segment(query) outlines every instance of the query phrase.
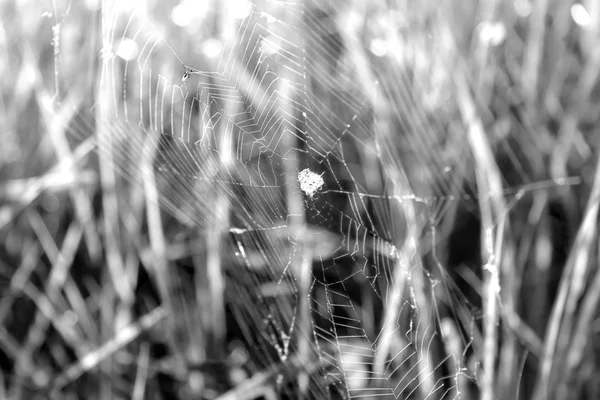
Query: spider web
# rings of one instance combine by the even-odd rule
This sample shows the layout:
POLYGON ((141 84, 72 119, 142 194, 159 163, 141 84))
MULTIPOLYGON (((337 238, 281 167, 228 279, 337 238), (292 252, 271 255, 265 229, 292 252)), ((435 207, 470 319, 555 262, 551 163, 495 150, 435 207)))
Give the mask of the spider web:
MULTIPOLYGON (((221 224, 231 251, 228 267, 225 297, 246 338, 257 371, 269 371, 282 393, 301 393, 310 398, 459 398, 466 378, 476 384, 477 360, 470 357, 479 340, 477 320, 479 311, 458 288, 436 252, 437 243, 445 237, 459 206, 474 208, 472 185, 467 180, 469 151, 460 132, 449 124, 452 106, 443 107, 444 77, 421 77, 409 64, 421 56, 415 50, 423 45, 430 54, 444 49, 436 47, 439 34, 427 41, 409 31, 402 55, 349 51, 347 46, 360 39, 355 31, 357 16, 344 10, 343 4, 311 1, 222 2, 200 16, 191 15, 194 41, 166 41, 191 33, 158 16, 169 13, 172 7, 154 5, 154 16, 145 7, 126 7, 106 1, 102 8, 103 43, 99 109, 100 148, 108 149, 122 172, 139 181, 136 164, 150 159, 154 167, 162 206, 188 226, 206 232, 221 224), (314 192, 304 193, 298 174, 307 170, 323 179, 314 192), (227 18, 234 9, 244 18, 227 18), (216 205, 225 207, 226 219, 216 205)), ((400 14, 375 15, 390 24, 400 14)), ((384 34, 373 27, 372 36, 384 34)))
MULTIPOLYGON (((128 144, 119 146, 123 159, 131 159, 131 152, 155 151, 163 205, 188 225, 206 230, 215 223, 212 202, 225 199, 232 215, 229 232, 236 249, 236 265, 227 286, 236 318, 244 326, 248 340, 256 342, 258 364, 266 369, 274 365, 296 365, 298 382, 281 383, 282 389, 310 393, 310 398, 384 396, 433 398, 458 397, 456 377, 462 373, 462 355, 445 352, 438 303, 443 299, 455 310, 466 306, 461 298, 448 288, 448 280, 441 268, 434 272, 438 280, 421 263, 422 233, 431 233, 457 188, 447 187, 445 195, 432 195, 434 180, 429 177, 416 181, 397 160, 407 155, 397 148, 397 133, 390 132, 378 121, 395 117, 381 115, 382 104, 392 105, 409 141, 414 130, 431 130, 412 96, 401 70, 396 81, 365 81, 342 51, 341 38, 331 33, 332 19, 318 4, 285 2, 248 5, 250 13, 231 28, 218 59, 187 60, 185 49, 176 49, 162 38, 174 36, 161 32, 141 10, 120 11, 117 5, 104 5, 103 81, 112 140, 128 144), (314 198, 301 192, 297 181, 298 173, 306 168, 323 176, 324 184, 314 198), (372 162, 371 172, 361 166, 372 162)), ((473 312, 452 316, 457 331, 469 329, 473 312)), ((427 173, 439 175, 433 166, 427 173)))

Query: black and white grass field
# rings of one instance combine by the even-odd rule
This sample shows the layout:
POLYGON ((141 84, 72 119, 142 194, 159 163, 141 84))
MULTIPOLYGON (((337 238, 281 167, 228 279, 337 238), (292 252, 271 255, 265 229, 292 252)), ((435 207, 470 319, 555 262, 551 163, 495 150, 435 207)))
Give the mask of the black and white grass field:
POLYGON ((536 0, 495 1, 229 0, 0 0, 0 399, 466 399, 598 399, 600 395, 598 207, 600 203, 599 135, 600 2, 536 0))

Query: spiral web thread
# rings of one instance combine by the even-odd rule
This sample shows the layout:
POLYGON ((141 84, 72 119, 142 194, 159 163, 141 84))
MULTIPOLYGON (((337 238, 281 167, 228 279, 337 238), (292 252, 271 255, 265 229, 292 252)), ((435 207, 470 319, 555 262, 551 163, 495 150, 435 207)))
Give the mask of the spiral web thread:
MULTIPOLYGON (((195 28, 200 41, 169 42, 165 39, 188 34, 181 28, 160 20, 140 7, 126 7, 106 1, 102 9, 103 38, 101 88, 105 135, 100 137, 100 148, 109 149, 124 174, 134 180, 140 179, 133 160, 153 160, 161 205, 184 223, 206 233, 225 221, 226 240, 234 254, 227 261, 225 297, 249 344, 258 370, 271 371, 282 392, 302 393, 311 398, 460 398, 461 386, 477 383, 477 362, 471 349, 479 344, 478 310, 460 290, 435 249, 448 233, 444 220, 452 221, 459 207, 475 208, 474 185, 468 180, 470 153, 462 130, 449 122, 456 109, 442 101, 451 79, 438 73, 440 63, 452 61, 460 65, 456 50, 440 28, 431 27, 432 36, 406 31, 405 54, 380 54, 361 49, 355 16, 340 3, 311 1, 234 3, 248 11, 242 18, 226 22, 226 8, 210 16, 219 23, 195 28), (417 70, 412 63, 429 54, 430 71, 417 70), (226 219, 219 215, 217 203, 225 206, 226 219)), ((389 26, 403 17, 399 11, 373 15, 382 20, 367 35, 389 37, 389 26)), ((515 203, 529 184, 516 193, 495 193, 515 203)))

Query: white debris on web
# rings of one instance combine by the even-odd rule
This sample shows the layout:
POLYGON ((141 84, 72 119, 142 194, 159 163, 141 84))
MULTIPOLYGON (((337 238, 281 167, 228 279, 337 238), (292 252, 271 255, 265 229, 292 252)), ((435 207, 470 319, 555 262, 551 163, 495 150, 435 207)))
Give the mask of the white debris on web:
POLYGON ((324 185, 324 179, 322 178, 322 174, 318 174, 312 171, 308 168, 307 168, 299 172, 298 177, 298 182, 299 180, 301 190, 308 196, 312 198, 317 191, 324 185))

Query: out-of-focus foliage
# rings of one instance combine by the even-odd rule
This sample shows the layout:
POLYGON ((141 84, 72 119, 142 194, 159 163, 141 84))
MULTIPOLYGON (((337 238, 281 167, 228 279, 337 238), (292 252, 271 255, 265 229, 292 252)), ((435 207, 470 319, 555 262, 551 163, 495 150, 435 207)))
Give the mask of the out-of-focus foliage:
POLYGON ((599 179, 597 131, 600 3, 596 1, 435 1, 407 2, 324 1, 289 2, 233 0, 131 1, 22 1, 0 0, 0 398, 158 398, 207 399, 392 397, 409 398, 473 398, 596 399, 600 392, 596 325, 600 286, 598 232, 599 179), (316 191, 302 186, 297 174, 306 168, 319 179, 316 191))

